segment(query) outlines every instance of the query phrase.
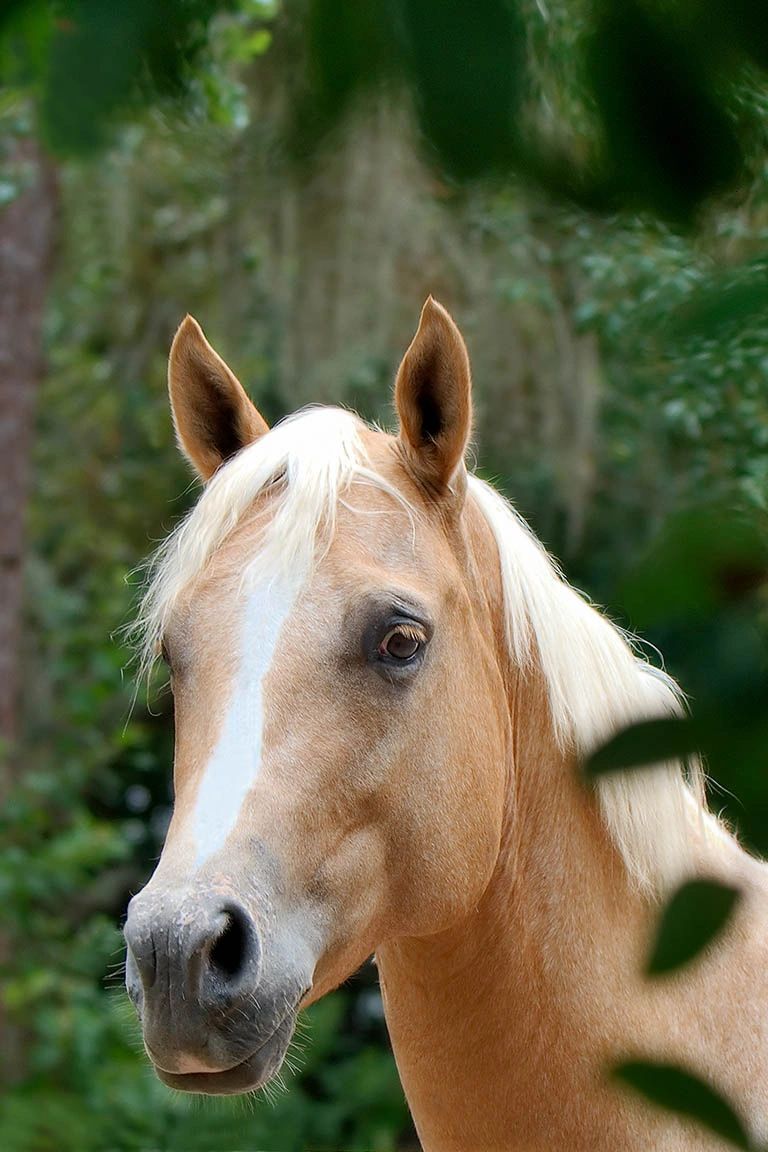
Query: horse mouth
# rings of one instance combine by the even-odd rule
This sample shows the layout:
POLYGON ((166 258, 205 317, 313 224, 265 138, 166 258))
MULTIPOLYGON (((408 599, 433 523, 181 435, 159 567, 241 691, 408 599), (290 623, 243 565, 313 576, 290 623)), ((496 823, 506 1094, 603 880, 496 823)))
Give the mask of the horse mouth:
POLYGON ((154 1069, 159 1079, 169 1087, 186 1092, 210 1095, 231 1095, 251 1092, 260 1089, 277 1073, 286 1053, 295 1025, 295 1010, 285 1016, 266 1040, 248 1057, 231 1068, 220 1071, 208 1072, 178 1073, 168 1072, 155 1064, 154 1069))

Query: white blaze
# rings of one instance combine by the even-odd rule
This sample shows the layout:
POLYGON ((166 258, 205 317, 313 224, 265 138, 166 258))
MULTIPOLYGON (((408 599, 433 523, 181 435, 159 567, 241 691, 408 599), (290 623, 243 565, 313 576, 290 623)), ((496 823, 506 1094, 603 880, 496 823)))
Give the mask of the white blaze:
POLYGON ((276 578, 249 595, 242 625, 238 666, 226 715, 218 739, 199 786, 192 819, 197 868, 221 849, 237 823, 244 800, 258 777, 261 765, 264 716, 263 685, 272 663, 282 627, 297 600, 298 582, 276 578))

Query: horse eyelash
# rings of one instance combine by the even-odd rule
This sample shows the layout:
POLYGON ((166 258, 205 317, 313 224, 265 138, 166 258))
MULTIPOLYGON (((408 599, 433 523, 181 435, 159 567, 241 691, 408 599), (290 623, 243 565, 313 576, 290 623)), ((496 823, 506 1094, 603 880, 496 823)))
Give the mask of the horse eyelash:
POLYGON ((406 622, 392 624, 394 625, 388 629, 387 635, 393 632, 398 632, 415 642, 422 643, 426 641, 426 636, 423 629, 416 625, 406 622))

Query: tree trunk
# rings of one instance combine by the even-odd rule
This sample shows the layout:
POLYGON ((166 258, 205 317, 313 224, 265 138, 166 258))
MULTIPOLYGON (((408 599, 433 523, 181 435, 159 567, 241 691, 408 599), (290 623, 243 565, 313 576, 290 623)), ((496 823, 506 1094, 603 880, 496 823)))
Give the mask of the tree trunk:
MULTIPOLYGON (((29 481, 29 461, 36 396, 42 370, 41 333, 53 246, 57 196, 53 168, 32 138, 14 141, 2 167, 11 169, 19 190, 14 199, 0 211, 0 814, 14 781, 18 760, 14 749, 20 734, 19 711, 23 589, 24 521, 29 481)), ((20 1079, 24 1071, 26 1040, 23 1028, 9 1017, 0 998, 0 1084, 7 1085, 20 1079)), ((0 973, 4 970, 13 951, 13 939, 3 930, 0 934, 0 973)))
POLYGON ((13 169, 19 185, 18 195, 0 211, 0 745, 6 749, 0 757, 0 802, 12 783, 11 749, 19 734, 19 664, 23 583, 24 517, 29 481, 29 457, 37 391, 42 370, 41 331, 53 245, 56 197, 56 187, 52 167, 32 138, 17 141, 7 162, 13 169))

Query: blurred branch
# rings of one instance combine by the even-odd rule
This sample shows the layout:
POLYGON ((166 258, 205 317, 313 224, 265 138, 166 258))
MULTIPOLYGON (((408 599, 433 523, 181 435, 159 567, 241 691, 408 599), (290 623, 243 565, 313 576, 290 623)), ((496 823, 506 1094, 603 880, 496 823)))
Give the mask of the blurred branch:
MULTIPOLYGON (((0 804, 7 797, 14 780, 16 761, 13 748, 18 736, 19 675, 22 625, 24 526, 29 480, 29 458, 36 399, 42 371, 40 339, 55 233, 57 193, 54 171, 33 139, 20 137, 12 141, 6 163, 20 183, 15 197, 0 212, 0 355, 0 804)), ((5 1082, 19 1077, 23 1064, 19 1030, 11 1024, 0 1001, 0 1053, 16 1053, 0 1074, 5 1082)), ((0 970, 6 965, 12 946, 5 932, 0 937, 0 970)))
MULTIPOLYGON (((22 569, 24 550, 24 516, 29 480, 28 463, 37 392, 43 369, 40 340, 55 234, 57 191, 54 169, 34 139, 21 137, 13 141, 5 165, 12 170, 20 184, 16 195, 0 212, 0 283, 4 286, 0 298, 0 534, 0 736, 11 744, 17 736, 18 662, 21 631, 22 569)), ((8 777, 0 775, 0 798, 8 787, 8 777)))

